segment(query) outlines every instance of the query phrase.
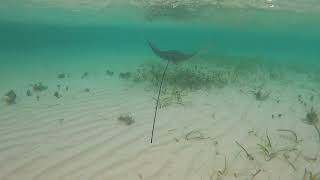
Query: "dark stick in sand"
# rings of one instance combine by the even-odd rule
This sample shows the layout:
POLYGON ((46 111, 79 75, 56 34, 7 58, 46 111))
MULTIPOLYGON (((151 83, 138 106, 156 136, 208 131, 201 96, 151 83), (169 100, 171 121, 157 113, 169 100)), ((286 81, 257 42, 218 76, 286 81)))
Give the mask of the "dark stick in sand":
POLYGON ((165 68, 163 72, 161 81, 158 93, 157 101, 156 104, 154 117, 152 130, 151 141, 150 140, 151 144, 153 142, 153 138, 154 132, 155 124, 157 113, 158 108, 159 104, 159 100, 162 88, 163 81, 169 64, 169 62, 168 60, 165 68))

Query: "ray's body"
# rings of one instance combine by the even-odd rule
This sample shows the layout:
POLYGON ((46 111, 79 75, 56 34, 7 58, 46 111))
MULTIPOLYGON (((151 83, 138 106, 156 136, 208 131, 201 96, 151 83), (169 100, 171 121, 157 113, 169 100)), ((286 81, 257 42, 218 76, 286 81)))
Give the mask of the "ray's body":
POLYGON ((149 46, 152 50, 154 54, 161 58, 161 59, 166 60, 175 64, 177 64, 181 62, 185 61, 193 57, 196 53, 188 54, 189 53, 184 53, 180 51, 176 50, 161 50, 155 46, 150 42, 148 42, 149 46))

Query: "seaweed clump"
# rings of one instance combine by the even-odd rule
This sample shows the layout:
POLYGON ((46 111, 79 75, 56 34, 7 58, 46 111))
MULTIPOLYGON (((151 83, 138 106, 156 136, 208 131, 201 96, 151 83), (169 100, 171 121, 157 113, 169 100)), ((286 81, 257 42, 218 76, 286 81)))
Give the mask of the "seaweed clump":
POLYGON ((57 90, 55 93, 54 91, 54 96, 57 98, 61 98, 62 96, 57 90))
MULTIPOLYGON (((169 88, 182 91, 194 91, 202 89, 209 89, 214 86, 220 88, 225 86, 228 82, 226 75, 223 70, 216 70, 210 71, 203 68, 203 70, 197 66, 185 67, 181 66, 177 66, 172 68, 167 72, 165 80, 166 87, 169 88)), ((144 65, 139 68, 133 75, 132 80, 137 83, 142 82, 146 82, 153 88, 159 87, 160 80, 163 68, 163 65, 144 65)))
POLYGON ((58 80, 59 79, 63 79, 68 77, 68 74, 64 73, 61 73, 57 75, 58 80))
MULTIPOLYGON (((183 105, 184 105, 183 98, 181 98, 187 95, 184 92, 173 89, 172 90, 168 90, 166 89, 162 95, 160 97, 159 104, 159 108, 164 108, 174 104, 183 105)), ((156 98, 152 98, 155 100, 156 100, 156 98)))
POLYGON ((311 108, 311 110, 309 112, 308 111, 304 120, 304 122, 310 125, 313 125, 315 128, 317 132, 319 137, 319 142, 320 140, 320 131, 318 126, 319 118, 317 112, 313 109, 315 108, 311 108))
POLYGON ((88 72, 84 72, 81 77, 81 79, 87 78, 86 77, 90 74, 88 72))
POLYGON ((254 92, 255 97, 257 101, 264 101, 268 99, 270 95, 270 92, 268 91, 264 91, 260 89, 256 92, 254 92))
POLYGON ((127 115, 122 115, 118 117, 118 120, 121 122, 125 123, 126 125, 130 125, 134 123, 135 121, 131 116, 127 115))
POLYGON ((16 102, 16 97, 17 97, 15 92, 12 90, 11 90, 5 94, 4 98, 5 102, 9 105, 17 103, 16 102))
MULTIPOLYGON (((289 160, 289 155, 287 154, 296 151, 297 149, 296 147, 297 143, 293 144, 294 145, 286 146, 281 148, 277 148, 271 143, 271 139, 269 136, 267 130, 266 133, 266 138, 261 138, 261 143, 257 143, 258 147, 264 156, 264 157, 266 161, 270 161, 275 158, 280 158, 281 153, 284 158, 293 169, 296 170, 296 168, 293 163, 289 160)), ((283 131, 288 131, 286 130, 280 130, 283 131)), ((299 140, 295 141, 298 142, 298 141, 299 140)))
POLYGON ((122 72, 120 73, 119 74, 119 78, 127 80, 131 78, 132 74, 129 72, 122 72))
POLYGON ((40 83, 31 84, 33 91, 37 91, 40 92, 48 89, 48 86, 42 84, 42 82, 38 82, 40 83))
POLYGON ((114 74, 114 72, 110 70, 107 70, 105 71, 106 75, 111 76, 115 75, 114 74))
POLYGON ((32 94, 31 90, 28 89, 26 93, 26 96, 32 96, 32 94))

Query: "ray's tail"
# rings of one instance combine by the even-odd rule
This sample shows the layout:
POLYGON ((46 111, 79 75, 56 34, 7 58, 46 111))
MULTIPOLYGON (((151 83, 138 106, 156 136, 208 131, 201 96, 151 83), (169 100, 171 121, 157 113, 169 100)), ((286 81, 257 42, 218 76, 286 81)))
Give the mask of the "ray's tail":
POLYGON ((154 132, 156 120, 158 107, 159 106, 160 96, 161 92, 164 79, 167 69, 168 69, 169 62, 168 60, 165 68, 163 72, 160 84, 157 98, 155 110, 153 124, 152 128, 151 139, 150 143, 152 144, 153 142, 154 132))

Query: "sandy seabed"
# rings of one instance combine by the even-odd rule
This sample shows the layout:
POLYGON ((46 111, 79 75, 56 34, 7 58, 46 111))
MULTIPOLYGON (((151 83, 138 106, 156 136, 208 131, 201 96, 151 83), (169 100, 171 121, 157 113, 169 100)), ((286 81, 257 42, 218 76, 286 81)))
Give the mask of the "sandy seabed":
MULTIPOLYGON (((27 83, 14 88, 18 96, 16 104, 8 106, 2 100, 0 112, 0 180, 70 180, 74 179, 101 180, 136 180, 155 179, 171 180, 251 179, 272 180, 277 179, 286 180, 303 179, 306 170, 314 175, 320 172, 319 141, 316 131, 312 126, 303 122, 307 112, 313 107, 318 110, 319 93, 318 86, 303 73, 293 72, 285 79, 277 81, 267 81, 265 87, 272 91, 269 98, 258 102, 251 88, 238 86, 228 86, 191 92, 184 96, 181 104, 173 104, 159 109, 155 132, 154 143, 150 145, 150 139, 153 117, 156 92, 147 88, 142 84, 138 85, 118 78, 121 67, 106 66, 116 73, 112 76, 106 75, 102 66, 86 66, 82 69, 69 69, 70 76, 59 80, 56 75, 60 73, 58 69, 50 69, 51 75, 44 75, 41 81, 50 88, 42 92, 35 92, 29 97, 24 94, 31 86, 27 83), (135 122, 129 126, 117 120, 120 115, 128 115, 134 118, 135 122), (265 155, 258 144, 266 146, 270 152, 270 156, 265 155), (279 129, 291 130, 296 133, 297 139, 289 131, 279 131, 279 129), (58 90, 62 97, 57 98, 52 95, 58 90), (89 75, 81 80, 81 76, 86 70, 89 75), (250 156, 246 154, 239 144, 244 147, 250 156), (84 90, 89 87, 89 92, 84 90), (40 97, 38 102, 36 96, 40 97)), ((6 93, 8 87, 1 85, 1 92, 6 93)))

